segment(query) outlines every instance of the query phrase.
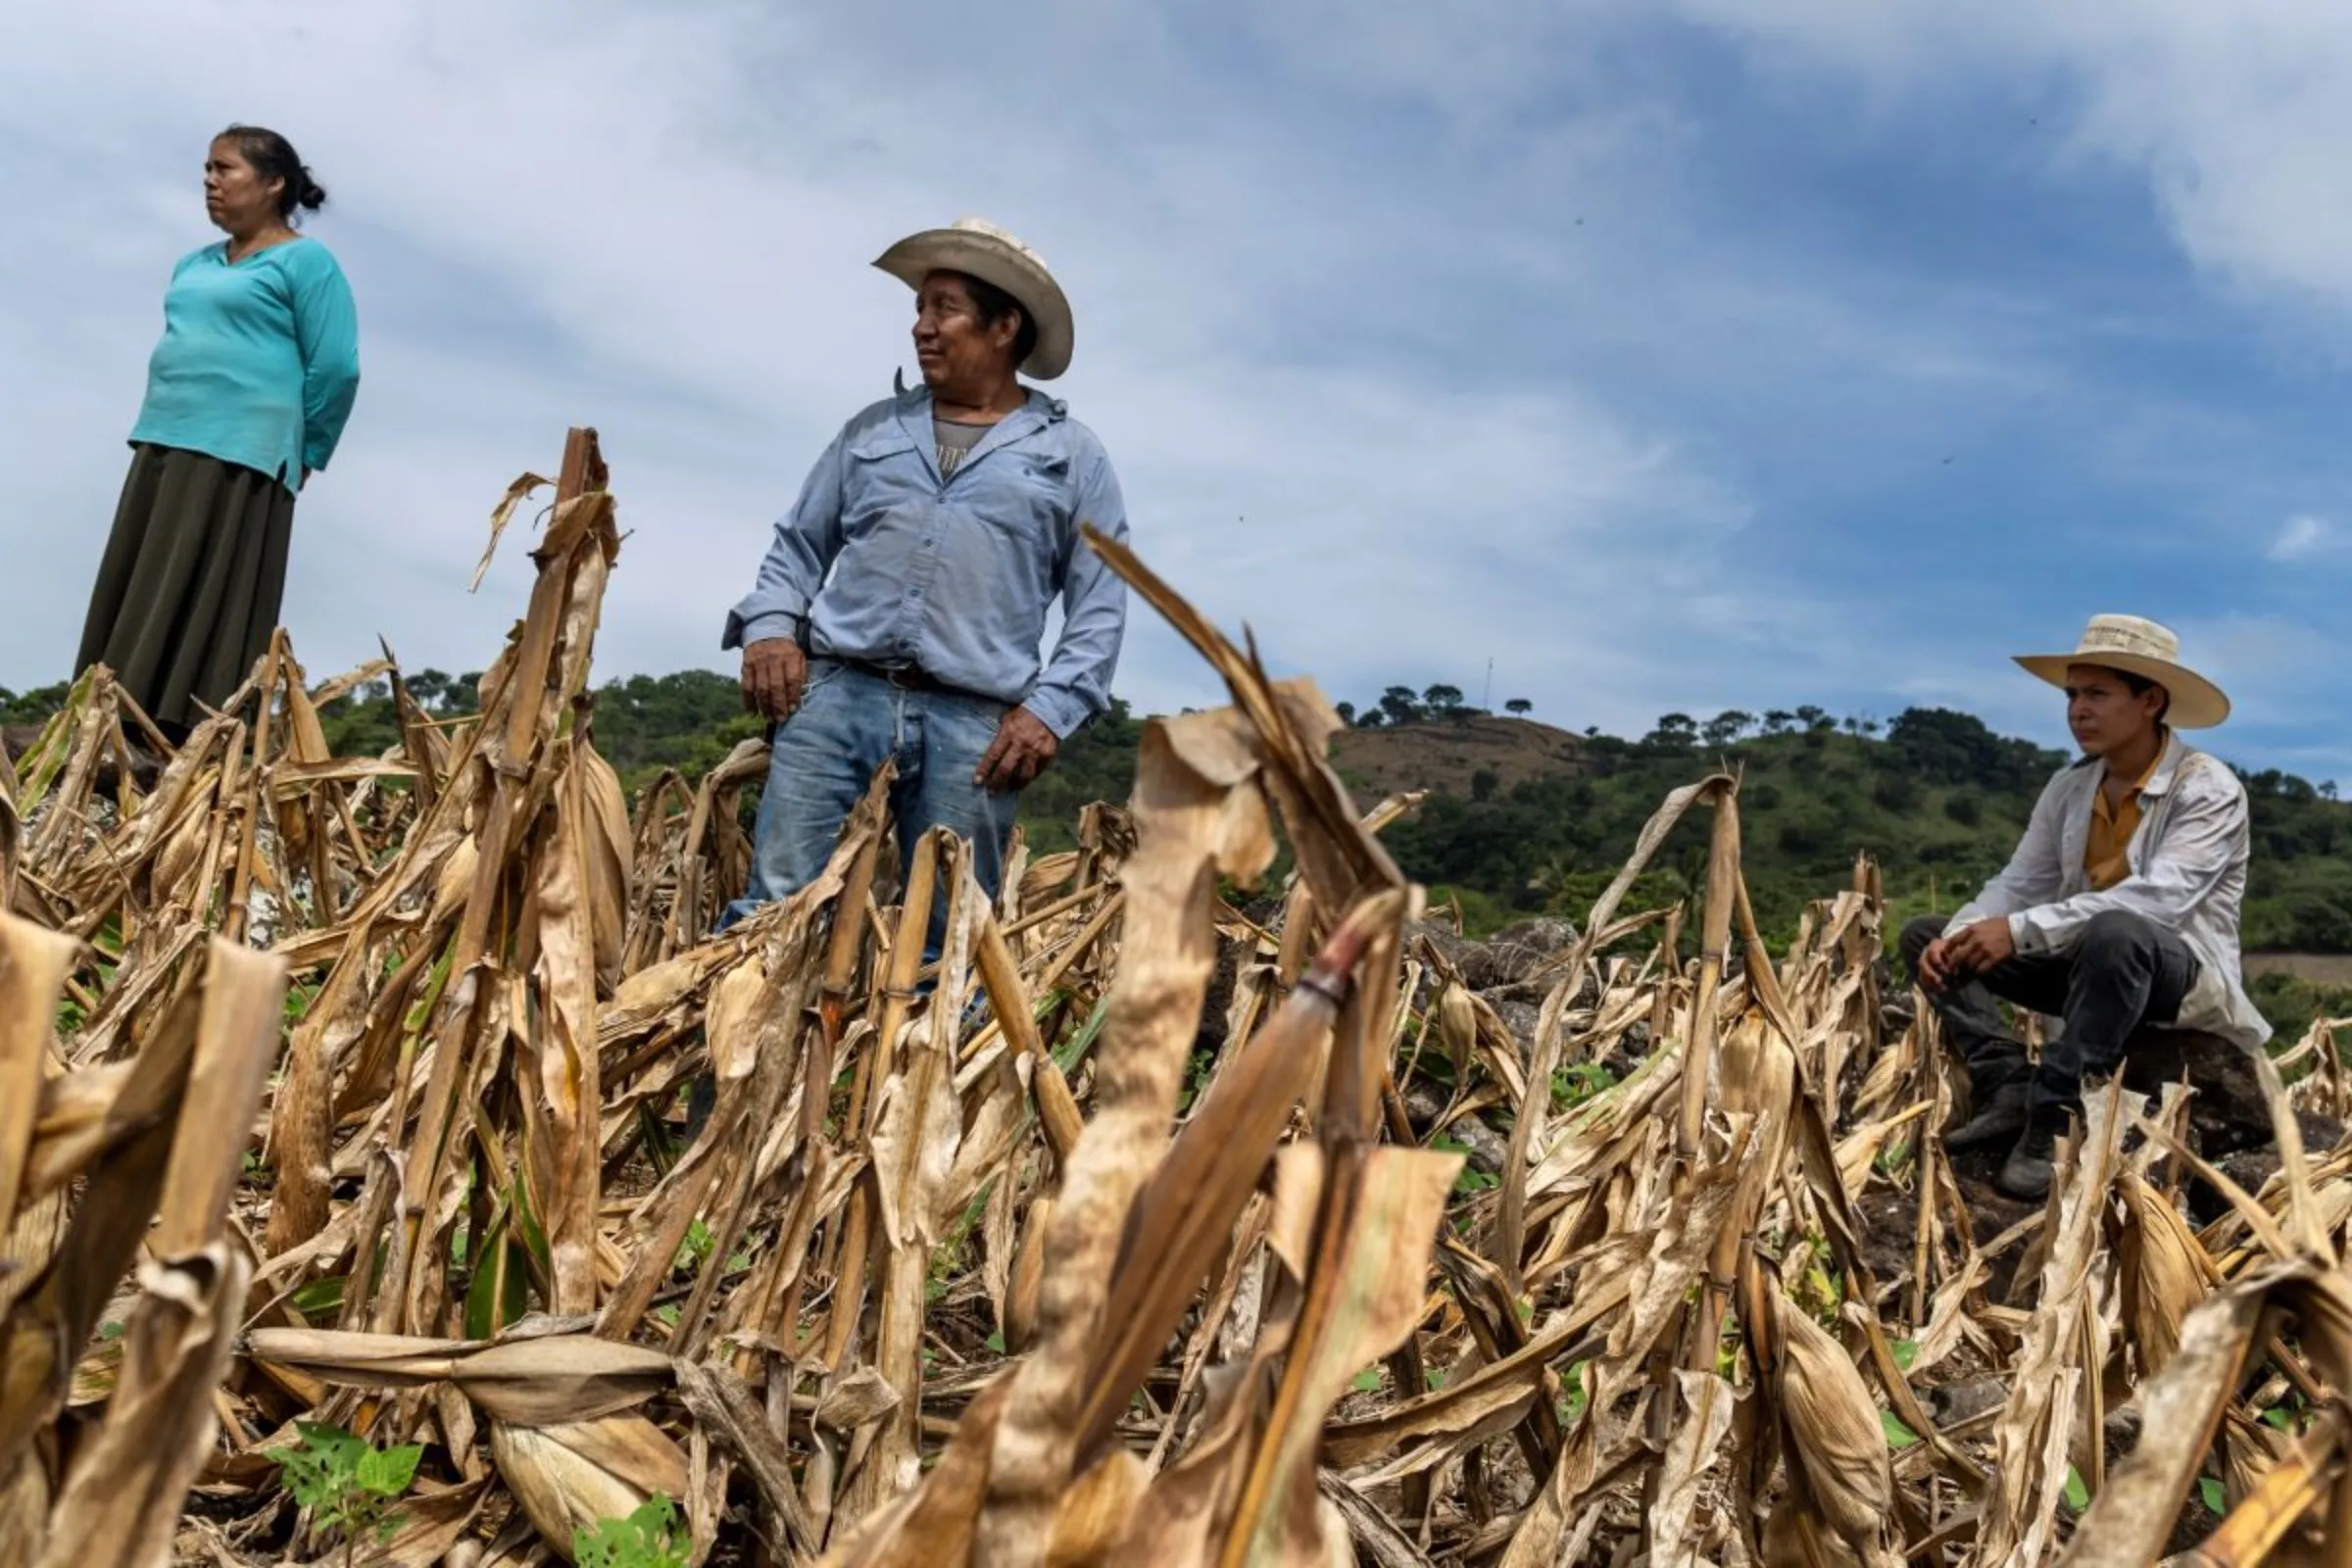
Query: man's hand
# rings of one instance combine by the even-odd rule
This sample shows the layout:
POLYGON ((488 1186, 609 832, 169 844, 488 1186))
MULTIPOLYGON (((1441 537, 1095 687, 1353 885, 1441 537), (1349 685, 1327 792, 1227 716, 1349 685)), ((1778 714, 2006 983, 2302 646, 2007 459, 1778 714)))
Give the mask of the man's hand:
POLYGON ((745 647, 741 681, 746 709, 777 720, 787 719, 800 706, 806 686, 807 662, 805 653, 793 638, 775 638, 755 642, 745 647))
POLYGON ((1946 984, 1951 979, 1984 974, 2014 956, 2016 952, 2014 936, 2007 918, 1995 917, 1976 922, 1932 946, 1922 961, 1923 970, 1933 965, 1939 970, 1946 984))
POLYGON ((975 770, 974 783, 994 793, 1020 790, 1051 765, 1058 751, 1058 738, 1029 709, 1016 706, 1005 712, 994 741, 975 770))
POLYGON ((1917 978, 1920 985, 1932 995, 1941 994, 1953 980, 1950 953, 1955 938, 1947 936, 1930 943, 1919 958, 1917 978))

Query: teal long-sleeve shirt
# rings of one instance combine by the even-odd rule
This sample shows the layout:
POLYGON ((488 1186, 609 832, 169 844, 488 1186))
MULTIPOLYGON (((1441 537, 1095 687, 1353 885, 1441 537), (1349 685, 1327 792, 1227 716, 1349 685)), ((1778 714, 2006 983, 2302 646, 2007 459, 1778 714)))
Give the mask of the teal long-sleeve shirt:
POLYGON ((165 331, 151 358, 146 396, 129 440, 201 452, 260 471, 299 493, 306 471, 325 468, 353 408, 360 377, 356 307, 347 281, 331 253, 316 239, 297 238, 228 262, 225 241, 202 248, 177 263, 165 296, 165 331))

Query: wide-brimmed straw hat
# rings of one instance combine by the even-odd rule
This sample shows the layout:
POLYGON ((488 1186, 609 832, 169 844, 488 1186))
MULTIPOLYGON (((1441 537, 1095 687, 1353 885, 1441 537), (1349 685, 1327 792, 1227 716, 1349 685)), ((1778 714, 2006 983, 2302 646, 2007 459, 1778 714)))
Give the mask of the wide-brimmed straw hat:
POLYGON ((1074 323, 1069 303, 1042 258, 1009 233, 980 219, 963 217, 948 227, 921 231, 893 244, 873 265, 919 290, 926 275, 937 270, 950 270, 978 278, 1006 292, 1024 309, 1037 330, 1034 350, 1019 368, 1036 379, 1051 380, 1067 370, 1074 348, 1074 323))
POLYGON ((2163 685, 2172 702, 2165 721, 2175 728, 2209 728, 2223 723, 2230 711, 2230 700, 2218 686, 2180 662, 2179 637, 2170 628, 2143 618, 2117 613, 2092 616, 2076 650, 2062 654, 2016 657, 2016 662, 2040 679, 2063 689, 2070 666, 2085 664, 2128 672, 2163 685))

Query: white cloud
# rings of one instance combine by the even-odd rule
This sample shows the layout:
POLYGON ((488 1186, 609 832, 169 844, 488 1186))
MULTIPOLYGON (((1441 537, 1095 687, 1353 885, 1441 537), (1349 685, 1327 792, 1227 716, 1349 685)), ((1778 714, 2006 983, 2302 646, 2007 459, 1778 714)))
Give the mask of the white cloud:
MULTIPOLYGON (((1062 273, 1080 308, 1078 364, 1063 389, 1114 455, 1146 557, 1225 624, 1252 621, 1274 659, 1320 673, 1340 696, 1376 680, 1467 675, 1466 620, 1486 627, 1510 679, 1558 710, 1591 682, 1640 709, 1665 679, 1646 649, 1737 647, 1736 614, 1690 626, 1672 596, 1728 585, 1722 546, 1749 509, 1670 427, 1613 410, 1558 365, 1493 366, 1467 384, 1443 371, 1455 318, 1528 246, 1528 171, 1595 182, 1623 136, 1560 134, 1489 170, 1476 149, 1396 163, 1311 131, 1311 102, 1235 92, 1169 23, 1145 12, 1034 17, 1009 35, 952 8, 783 16, 736 6, 395 5, 321 10, 284 0, 120 0, 46 12, 0 63, 0 179, 74 243, 0 251, 0 346, 43 379, 0 389, 0 466, 46 526, 17 564, 45 587, 0 623, 0 682, 62 676, 112 504, 169 260, 203 239, 192 172, 206 135, 232 118, 276 124, 294 137, 335 196, 315 231, 340 255, 361 298, 366 380, 343 453, 302 501, 286 618, 315 673, 371 656, 380 632, 407 661, 469 668, 487 660, 522 599, 526 553, 512 543, 479 599, 463 595, 489 504, 517 469, 552 465, 566 422, 599 425, 629 534, 599 645, 608 670, 723 664, 715 632, 822 441, 906 360, 905 295, 866 264, 897 233, 968 211, 991 215, 1033 240, 1062 273)), ((1120 685, 1147 708, 1212 699, 1198 662, 1139 614, 1120 685)))
POLYGON ((2332 525, 2320 517, 2307 514, 2298 514, 2288 518, 2269 547, 2267 555, 2271 561, 2283 564, 2300 563, 2329 552, 2338 546, 2338 535, 2332 525))
MULTIPOLYGON (((2081 320, 2047 301, 1885 268, 1873 255, 1775 253, 1770 189, 1711 211, 1690 172, 1722 129, 1627 43, 1657 12, 1633 0, 1476 0, 1470 11, 1292 0, 1160 9, 1049 1, 1006 28, 936 0, 888 8, 430 0, 321 8, 287 0, 100 0, 35 10, 0 55, 0 185, 52 238, 1 248, 0 455, 14 506, 0 684, 62 676, 112 505, 170 259, 204 239, 192 170, 205 136, 232 118, 291 132, 336 195, 319 226, 360 288, 368 379, 344 453, 301 505, 287 617, 314 673, 370 657, 379 630, 410 662, 478 667, 521 605, 528 564, 514 539, 478 599, 464 594, 489 504, 517 469, 552 466, 566 422, 601 428, 629 534, 600 638, 607 671, 722 665, 715 631, 820 444, 905 362, 906 296, 865 265, 897 233, 968 211, 1005 221, 1054 262, 1080 309, 1077 366, 1062 389, 1115 457, 1145 557, 1225 626, 1253 625, 1271 661, 1359 701, 1391 681, 1495 684, 1556 721, 1640 732, 1660 712, 1824 703, 1859 709, 1960 680, 1997 704, 2016 597, 2007 578, 1862 589, 1802 576, 1815 517, 1773 503, 1775 479, 1888 520, 1852 553, 1899 560, 1921 470, 1998 465, 2004 430, 2075 410, 2117 472, 2193 459, 2231 518, 2332 505, 2317 486, 2245 502, 2261 420, 2230 425, 2200 393, 2086 385, 2050 346, 2081 320)), ((2004 0, 1960 13, 1920 0, 1670 1, 1772 71, 1858 83, 1886 100, 2024 78, 2065 100, 2051 155, 2113 162, 2163 189, 2182 245, 2219 274, 2290 293, 2352 291, 2352 248, 2316 162, 2352 132, 2352 29, 2316 6, 2246 5, 2208 29, 2185 0, 2050 13, 2004 0), (2268 76, 2300 60, 2326 89, 2268 76)), ((1139 612, 1119 686, 1146 709, 1215 700, 1199 662, 1139 612)))
POLYGON ((1963 7, 1926 0, 1670 0, 1680 14, 1762 46, 1764 63, 1796 70, 1836 69, 1881 96, 1955 94, 1996 77, 2017 94, 2045 97, 2052 112, 2022 120, 2058 159, 2107 159, 2132 168, 2149 182, 2182 249, 2203 269, 2256 290, 2352 299, 2352 208, 2341 200, 2340 149, 2352 135, 2352 10, 2334 0, 2160 0, 2056 5, 2039 0, 1988 0, 1963 7))
POLYGON ((2183 617, 2179 626, 2183 660, 2232 693, 2235 716, 2250 722, 2283 723, 2310 716, 2314 703, 2340 685, 2336 638, 2315 626, 2264 613, 2234 613, 2203 618, 2183 617))

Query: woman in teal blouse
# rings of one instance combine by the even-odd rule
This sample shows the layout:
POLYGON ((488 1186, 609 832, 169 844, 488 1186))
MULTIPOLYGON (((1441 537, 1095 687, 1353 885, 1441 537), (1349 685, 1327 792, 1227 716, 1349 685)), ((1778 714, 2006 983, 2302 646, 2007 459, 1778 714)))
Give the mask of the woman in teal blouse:
POLYGON ((350 289, 331 252, 296 230, 300 213, 319 210, 327 197, 284 136, 259 127, 233 126, 212 142, 204 174, 208 217, 228 237, 179 261, 165 296, 165 332, 151 359, 145 399, 130 438, 133 455, 87 614, 76 669, 102 663, 174 744, 244 682, 277 625, 297 494, 312 472, 326 467, 352 408, 359 380, 356 314, 350 289))

